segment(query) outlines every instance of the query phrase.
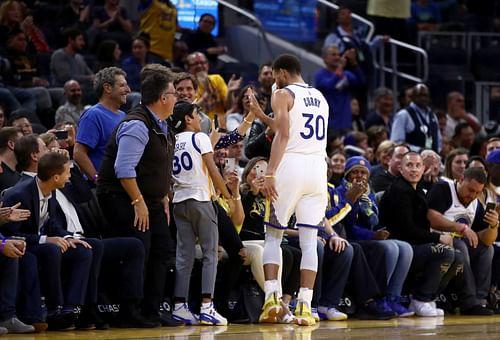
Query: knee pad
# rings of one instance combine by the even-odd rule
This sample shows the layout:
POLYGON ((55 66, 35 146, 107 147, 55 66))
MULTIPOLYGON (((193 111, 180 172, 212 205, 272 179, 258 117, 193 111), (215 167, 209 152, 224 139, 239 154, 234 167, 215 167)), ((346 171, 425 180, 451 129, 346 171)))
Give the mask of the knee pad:
POLYGON ((274 228, 267 228, 266 232, 264 248, 263 255, 263 264, 273 264, 280 265, 280 257, 281 249, 280 247, 283 235, 283 230, 279 230, 274 228))
POLYGON ((303 227, 299 229, 299 236, 300 246, 302 254, 300 268, 302 270, 306 270, 317 271, 318 269, 317 241, 317 229, 303 227))

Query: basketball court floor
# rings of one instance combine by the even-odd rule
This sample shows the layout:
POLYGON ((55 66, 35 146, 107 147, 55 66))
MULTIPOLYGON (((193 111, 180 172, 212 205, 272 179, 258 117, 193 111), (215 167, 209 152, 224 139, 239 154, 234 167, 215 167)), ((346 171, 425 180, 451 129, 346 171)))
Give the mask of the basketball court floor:
POLYGON ((173 339, 177 340, 190 339, 210 340, 214 339, 257 340, 297 340, 320 339, 365 339, 374 340, 397 339, 423 339, 431 337, 435 339, 500 339, 500 316, 483 317, 463 316, 448 316, 439 318, 420 318, 416 317, 395 319, 387 321, 363 321, 354 319, 340 322, 322 322, 312 327, 301 327, 290 325, 256 325, 204 326, 198 326, 171 328, 143 329, 113 329, 102 331, 49 332, 37 334, 0 336, 0 340, 15 339, 37 340, 42 339, 66 340, 81 339, 103 340, 112 339, 173 339))

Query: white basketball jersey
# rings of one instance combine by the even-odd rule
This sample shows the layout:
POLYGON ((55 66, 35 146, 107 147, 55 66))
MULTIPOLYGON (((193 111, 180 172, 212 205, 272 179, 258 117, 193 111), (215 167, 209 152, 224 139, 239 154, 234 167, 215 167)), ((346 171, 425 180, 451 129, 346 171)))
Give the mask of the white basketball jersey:
POLYGON ((466 224, 470 227, 474 220, 479 202, 478 199, 475 199, 466 207, 461 203, 456 192, 455 183, 450 181, 446 183, 448 184, 451 192, 452 199, 452 203, 450 207, 443 214, 447 219, 452 221, 461 223, 466 224))
POLYGON ((294 98, 294 102, 293 106, 289 112, 289 138, 287 146, 285 150, 286 153, 295 153, 322 156, 326 156, 327 133, 328 125, 329 106, 321 92, 307 84, 300 84, 294 83, 284 88, 290 92, 294 98))
POLYGON ((213 194, 213 186, 207 169, 202 159, 202 155, 213 151, 209 137, 205 133, 183 132, 176 135, 176 141, 174 154, 172 175, 173 181, 173 190, 174 192, 173 203, 177 203, 189 199, 194 199, 198 201, 210 201, 213 194))

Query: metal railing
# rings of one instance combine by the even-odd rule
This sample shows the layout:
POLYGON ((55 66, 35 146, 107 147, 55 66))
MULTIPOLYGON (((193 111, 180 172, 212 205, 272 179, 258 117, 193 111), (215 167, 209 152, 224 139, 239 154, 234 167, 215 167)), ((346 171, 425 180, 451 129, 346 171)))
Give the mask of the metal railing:
POLYGON ((392 79, 391 84, 392 90, 395 95, 398 93, 398 84, 399 78, 401 78, 412 81, 416 83, 425 82, 427 81, 429 71, 428 62, 428 56, 426 51, 419 47, 394 39, 390 38, 388 42, 384 44, 390 48, 390 65, 386 67, 385 56, 385 46, 378 47, 378 53, 374 53, 374 58, 375 66, 378 70, 378 86, 386 86, 386 74, 388 73, 392 75, 392 79), (400 71, 398 67, 398 56, 397 49, 400 48, 405 49, 414 53, 417 58, 416 64, 417 66, 416 75, 412 75, 408 73, 400 71))
MULTIPOLYGON (((368 26, 368 32, 365 38, 365 41, 370 42, 374 34, 375 30, 375 28, 374 24, 370 21, 354 13, 351 14, 351 15, 353 19, 354 19, 368 26)), ((339 10, 339 6, 326 0, 317 0, 317 2, 322 4, 335 10, 339 10)))
POLYGON ((263 26, 261 21, 255 16, 247 11, 240 8, 235 5, 228 2, 224 0, 214 0, 219 4, 233 11, 244 16, 254 23, 261 34, 266 48, 268 53, 274 60, 274 56, 269 40, 268 40, 266 31, 263 26))
POLYGON ((498 119, 499 112, 491 112, 491 100, 492 98, 491 91, 493 87, 500 87, 500 82, 475 82, 475 111, 474 113, 480 122, 485 123, 488 121, 498 119))

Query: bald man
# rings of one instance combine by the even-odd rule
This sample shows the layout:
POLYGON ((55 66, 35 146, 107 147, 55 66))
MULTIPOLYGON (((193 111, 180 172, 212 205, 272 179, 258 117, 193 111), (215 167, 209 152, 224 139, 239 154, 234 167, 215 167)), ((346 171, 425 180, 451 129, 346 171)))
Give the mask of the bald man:
POLYGON ((411 150, 415 151, 419 151, 423 149, 431 149, 438 153, 441 148, 441 137, 437 117, 429 106, 430 102, 430 95, 428 87, 424 84, 420 84, 413 86, 411 98, 412 100, 408 106, 397 113, 394 119, 392 126, 390 139, 396 142, 403 142, 408 144, 411 150))
POLYGON ((61 106, 57 110, 55 116, 55 123, 57 124, 63 122, 70 122, 76 125, 80 118, 80 116, 84 109, 83 105, 81 103, 82 93, 80 85, 77 80, 68 80, 64 85, 64 95, 66 98, 66 102, 61 106))

